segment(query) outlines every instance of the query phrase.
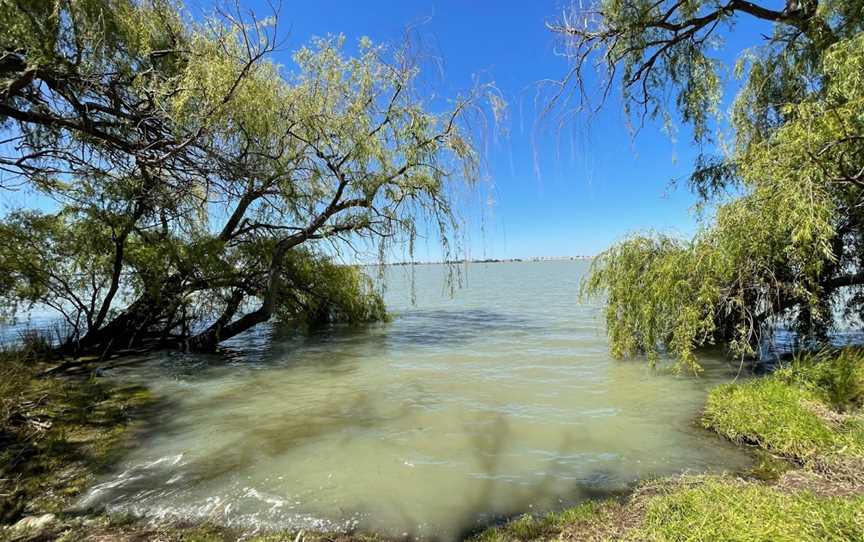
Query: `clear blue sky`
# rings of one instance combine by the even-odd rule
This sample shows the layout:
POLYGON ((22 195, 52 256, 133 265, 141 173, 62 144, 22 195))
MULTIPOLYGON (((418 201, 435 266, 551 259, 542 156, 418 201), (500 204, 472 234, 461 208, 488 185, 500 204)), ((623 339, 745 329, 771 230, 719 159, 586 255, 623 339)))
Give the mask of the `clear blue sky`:
MULTIPOLYGON (((564 133, 547 124, 539 139, 535 139, 537 115, 534 102, 538 81, 564 76, 569 63, 556 53, 556 39, 544 25, 559 15, 564 3, 555 0, 507 1, 477 0, 320 0, 316 2, 284 2, 279 23, 288 41, 276 61, 290 67, 290 52, 314 37, 342 32, 351 44, 366 35, 376 42, 399 43, 407 26, 414 26, 414 32, 426 49, 441 57, 443 70, 429 76, 436 91, 453 96, 472 87, 475 75, 494 81, 510 105, 509 139, 488 140, 486 155, 489 180, 475 199, 466 203, 466 214, 470 217, 469 248, 471 257, 513 257, 594 254, 631 232, 647 228, 689 234, 695 231, 696 220, 691 210, 695 200, 683 183, 673 190, 668 184, 674 178, 685 178, 697 153, 686 128, 682 128, 675 143, 661 131, 659 123, 646 125, 635 138, 630 136, 618 97, 613 95, 603 112, 588 125, 586 117, 576 117, 564 133)), ((722 56, 730 59, 743 45, 757 43, 765 27, 739 23, 722 56)), ((269 10, 265 2, 240 1, 262 15, 269 10)), ((198 0, 197 6, 206 8, 206 0, 198 0)), ((434 243, 430 243, 429 253, 434 259, 434 243)), ((417 258, 425 259, 421 245, 417 258)))
MULTIPOLYGON (((486 139, 487 180, 473 201, 464 202, 465 212, 472 219, 468 240, 471 257, 513 257, 594 254, 629 232, 646 227, 692 232, 694 221, 688 210, 694 201, 684 188, 668 192, 669 179, 685 174, 694 154, 689 150, 685 133, 677 147, 655 126, 648 126, 634 141, 630 136, 617 98, 589 126, 579 117, 562 133, 548 123, 537 140, 535 98, 539 81, 564 76, 569 63, 556 54, 556 39, 544 24, 560 14, 561 1, 430 0, 410 1, 382 0, 327 0, 284 3, 279 23, 289 35, 282 63, 289 65, 288 52, 314 36, 343 32, 350 43, 365 35, 377 42, 399 42, 409 24, 424 47, 441 58, 443 71, 427 75, 438 92, 454 96, 471 88, 476 75, 495 83, 509 104, 509 138, 486 139)), ((437 245, 431 242, 428 257, 435 259, 437 245)), ((421 245, 416 256, 423 260, 425 247, 421 245)), ((266 3, 255 11, 267 12, 266 3)))
MULTIPOLYGON (((559 15, 565 2, 554 0, 508 1, 476 0, 329 0, 286 2, 281 6, 280 37, 286 41, 274 60, 291 70, 291 53, 314 36, 343 33, 351 45, 364 35, 376 42, 399 43, 410 25, 426 51, 439 55, 442 69, 438 73, 427 65, 428 90, 452 97, 471 88, 478 73, 485 81, 494 81, 509 104, 509 138, 486 139, 485 159, 487 179, 475 195, 463 204, 463 213, 469 218, 468 245, 470 257, 515 257, 595 254, 630 232, 649 228, 688 235, 695 231, 696 220, 691 210, 695 200, 684 184, 670 188, 672 178, 685 178, 697 153, 685 127, 677 135, 677 144, 661 131, 659 123, 646 125, 634 139, 627 128, 618 96, 613 93, 604 110, 589 123, 584 116, 576 116, 563 132, 547 123, 537 138, 535 97, 539 81, 563 77, 569 65, 556 51, 556 39, 544 25, 559 15)), ((750 22, 738 25, 721 57, 730 58, 745 44, 753 45, 768 29, 750 22)), ((242 6, 263 17, 272 11, 264 0, 239 0, 242 6)), ((437 259, 437 243, 418 246, 417 259, 437 259)), ((213 8, 211 0, 190 0, 186 5, 196 15, 213 8)), ((0 206, 21 205, 21 195, 4 194, 0 206)), ((782 8, 782 2, 772 1, 768 6, 782 8)))

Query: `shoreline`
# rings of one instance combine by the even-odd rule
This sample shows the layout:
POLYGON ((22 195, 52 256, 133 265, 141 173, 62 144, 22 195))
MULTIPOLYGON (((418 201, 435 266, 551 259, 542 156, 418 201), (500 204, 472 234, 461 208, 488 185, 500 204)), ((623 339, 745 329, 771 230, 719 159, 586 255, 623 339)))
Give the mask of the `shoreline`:
POLYGON ((376 267, 380 265, 387 267, 410 266, 445 265, 479 264, 502 263, 531 263, 554 262, 577 261, 592 261, 596 256, 578 255, 576 256, 533 257, 519 258, 508 258, 464 259, 448 261, 411 261, 389 262, 381 264, 373 263, 359 264, 363 267, 376 267))
MULTIPOLYGON (((864 418, 858 405, 851 413, 834 410, 803 386, 773 375, 716 387, 710 393, 700 419, 702 426, 748 449, 760 458, 750 472, 713 475, 688 474, 642 481, 624 496, 603 500, 589 500, 565 510, 538 515, 523 515, 479 529, 461 539, 476 542, 510 542, 536 540, 675 540, 669 534, 692 528, 695 519, 711 524, 712 513, 727 524, 734 518, 750 524, 740 502, 754 502, 752 513, 779 515, 806 507, 819 517, 838 519, 842 536, 825 540, 854 540, 851 535, 864 537, 864 418), (769 433, 775 421, 780 424, 779 434, 801 421, 794 417, 778 421, 777 412, 798 407, 816 436, 811 444, 803 437, 791 444, 769 433), (738 414, 741 408, 755 406, 770 414, 770 419, 742 419, 738 414)), ((170 522, 155 528, 150 520, 90 512, 69 511, 69 505, 93 480, 97 473, 115 463, 134 440, 133 436, 160 401, 143 388, 132 388, 93 379, 59 378, 36 379, 33 366, 17 368, 23 411, 6 419, 2 435, 8 441, 9 423, 37 424, 28 429, 37 446, 56 437, 51 431, 62 431, 67 442, 59 447, 55 443, 29 458, 33 465, 19 464, 21 486, 17 499, 6 497, 0 539, 15 542, 34 542, 38 540, 116 540, 213 541, 247 540, 257 542, 386 542, 405 538, 365 532, 323 533, 290 530, 255 533, 205 522, 170 522), (36 410, 26 412, 34 394, 44 399, 36 410), (82 460, 81 449, 89 454, 82 460)), ((819 531, 800 540, 822 540, 826 532, 819 531)), ((705 541, 723 535, 716 530, 696 539, 705 541)), ((781 525, 780 530, 764 540, 785 540, 781 525)), ((772 518, 758 516, 759 521, 770 523, 772 518)))

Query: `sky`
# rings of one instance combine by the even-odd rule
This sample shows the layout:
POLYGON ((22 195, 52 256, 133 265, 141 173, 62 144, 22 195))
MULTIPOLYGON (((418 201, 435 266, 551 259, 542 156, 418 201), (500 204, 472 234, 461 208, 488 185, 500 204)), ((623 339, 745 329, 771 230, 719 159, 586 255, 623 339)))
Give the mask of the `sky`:
MULTIPOLYGON (((564 77, 570 64, 558 52, 560 44, 545 25, 560 15, 563 3, 552 1, 431 0, 409 1, 379 0, 284 3, 279 22, 288 39, 276 59, 290 66, 290 52, 316 36, 342 32, 350 44, 367 35, 375 42, 399 44, 410 26, 413 38, 440 63, 427 62, 424 80, 439 94, 452 97, 470 90, 477 79, 494 83, 508 104, 507 137, 477 137, 486 170, 474 197, 462 197, 461 212, 468 221, 466 247, 471 258, 507 258, 541 256, 593 255, 630 232, 650 227, 687 234, 693 232, 695 222, 689 210, 695 200, 683 189, 669 191, 669 180, 685 175, 693 156, 687 145, 675 144, 655 126, 648 126, 635 140, 630 133, 619 101, 614 98, 589 126, 587 118, 576 117, 561 130, 552 122, 541 123, 535 101, 542 81, 564 77)), ((417 259, 435 259, 439 245, 433 240, 418 245, 417 259)), ((244 6, 263 14, 270 8, 244 2, 244 6)))
MULTIPOLYGON (((699 150, 692 145, 689 128, 683 126, 673 138, 663 132, 660 122, 648 123, 635 136, 629 127, 619 98, 613 94, 601 112, 595 116, 577 115, 560 130, 554 122, 540 122, 535 101, 541 81, 564 77, 570 63, 559 54, 560 44, 545 25, 560 16, 565 3, 554 0, 509 1, 475 0, 328 0, 293 2, 285 0, 279 12, 280 35, 285 41, 274 60, 290 68, 290 53, 315 36, 344 34, 349 45, 366 36, 379 43, 399 44, 410 27, 413 39, 440 62, 423 65, 430 91, 454 97, 471 89, 477 79, 495 84, 508 104, 507 136, 485 137, 480 144, 485 167, 484 180, 474 194, 463 199, 461 211, 468 223, 466 247, 470 258, 520 258, 536 256, 595 255, 626 235, 648 229, 689 236, 697 229, 697 215, 692 211, 696 200, 683 182, 673 186, 672 179, 685 180, 699 150)), ((720 58, 731 59, 746 45, 760 42, 759 34, 769 30, 746 21, 729 34, 720 58)), ((417 259, 436 259, 437 242, 419 243, 417 259)), ((242 6, 263 15, 271 11, 266 2, 242 0, 242 6)), ((199 0, 189 7, 207 10, 207 2, 199 0)), ((732 81, 727 95, 735 89, 732 81)))
MULTIPOLYGON (((542 82, 563 78, 570 65, 559 53, 560 44, 545 25, 559 17, 565 4, 559 0, 333 0, 301 1, 284 0, 279 8, 279 38, 282 44, 272 60, 292 70, 291 53, 316 36, 344 34, 350 50, 364 35, 379 43, 399 45, 410 27, 412 38, 433 61, 423 62, 423 91, 442 97, 455 97, 471 90, 477 80, 494 84, 508 105, 504 132, 477 139, 484 165, 483 179, 479 186, 458 198, 459 212, 466 219, 465 246, 469 258, 521 258, 537 256, 595 255, 626 235, 650 229, 689 237, 696 231, 695 199, 683 181, 673 186, 672 179, 685 180, 699 150, 692 145, 689 128, 682 126, 674 137, 663 132, 659 122, 648 122, 635 136, 629 127, 618 95, 613 92, 602 110, 592 117, 576 114, 561 127, 552 121, 541 122, 537 94, 542 82)), ((716 54, 730 62, 744 46, 760 42, 760 34, 771 30, 746 20, 727 35, 726 46, 716 54)), ((440 259, 440 245, 432 239, 419 242, 415 256, 420 261, 440 259)), ((241 7, 263 18, 274 11, 267 0, 239 0, 241 7)), ((214 9, 211 0, 186 0, 186 5, 194 17, 214 9)), ((0 206, 27 205, 20 194, 0 194, 0 206)), ((783 8, 780 1, 767 1, 766 7, 783 8)), ((735 81, 728 84, 726 98, 734 94, 735 81)))

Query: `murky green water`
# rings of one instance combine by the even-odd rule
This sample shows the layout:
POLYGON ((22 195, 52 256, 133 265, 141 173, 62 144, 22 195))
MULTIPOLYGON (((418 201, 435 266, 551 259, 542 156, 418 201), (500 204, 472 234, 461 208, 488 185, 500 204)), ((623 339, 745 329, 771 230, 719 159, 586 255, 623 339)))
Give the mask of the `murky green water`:
POLYGON ((325 529, 356 527, 450 540, 504 515, 554 508, 623 489, 639 478, 685 471, 732 470, 744 467, 747 456, 695 426, 707 388, 735 372, 718 360, 705 360, 710 370, 700 379, 657 374, 638 362, 611 361, 596 307, 577 304, 578 283, 586 262, 472 264, 466 272, 467 285, 452 299, 445 293, 442 266, 415 267, 416 305, 411 306, 406 268, 391 268, 388 302, 396 316, 393 322, 360 330, 333 330, 310 337, 292 336, 270 341, 264 333, 234 345, 247 353, 234 359, 167 357, 154 364, 124 369, 123 376, 143 379, 171 404, 159 414, 158 429, 145 437, 120 468, 91 489, 81 504, 153 517, 203 518, 251 528, 286 527, 325 529))

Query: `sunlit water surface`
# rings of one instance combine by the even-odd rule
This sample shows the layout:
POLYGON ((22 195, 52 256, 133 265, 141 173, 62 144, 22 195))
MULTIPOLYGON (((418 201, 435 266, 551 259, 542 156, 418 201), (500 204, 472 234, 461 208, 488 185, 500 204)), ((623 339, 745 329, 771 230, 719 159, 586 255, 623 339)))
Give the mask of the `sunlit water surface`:
POLYGON ((237 357, 165 356, 149 363, 115 370, 111 376, 147 383, 167 405, 124 462, 89 491, 80 504, 153 518, 204 519, 252 530, 275 528, 362 529, 450 540, 489 522, 517 513, 546 510, 622 490, 639 478, 690 471, 738 470, 745 467, 748 456, 698 427, 698 413, 709 386, 734 376, 736 367, 706 358, 707 372, 699 379, 652 372, 644 363, 610 360, 598 308, 577 303, 578 285, 587 263, 564 261, 536 263, 471 264, 464 275, 465 285, 452 299, 446 292, 443 266, 417 266, 415 272, 416 304, 412 304, 407 267, 388 268, 388 303, 395 316, 392 322, 359 329, 333 329, 310 336, 271 337, 261 332, 233 342, 237 357))

